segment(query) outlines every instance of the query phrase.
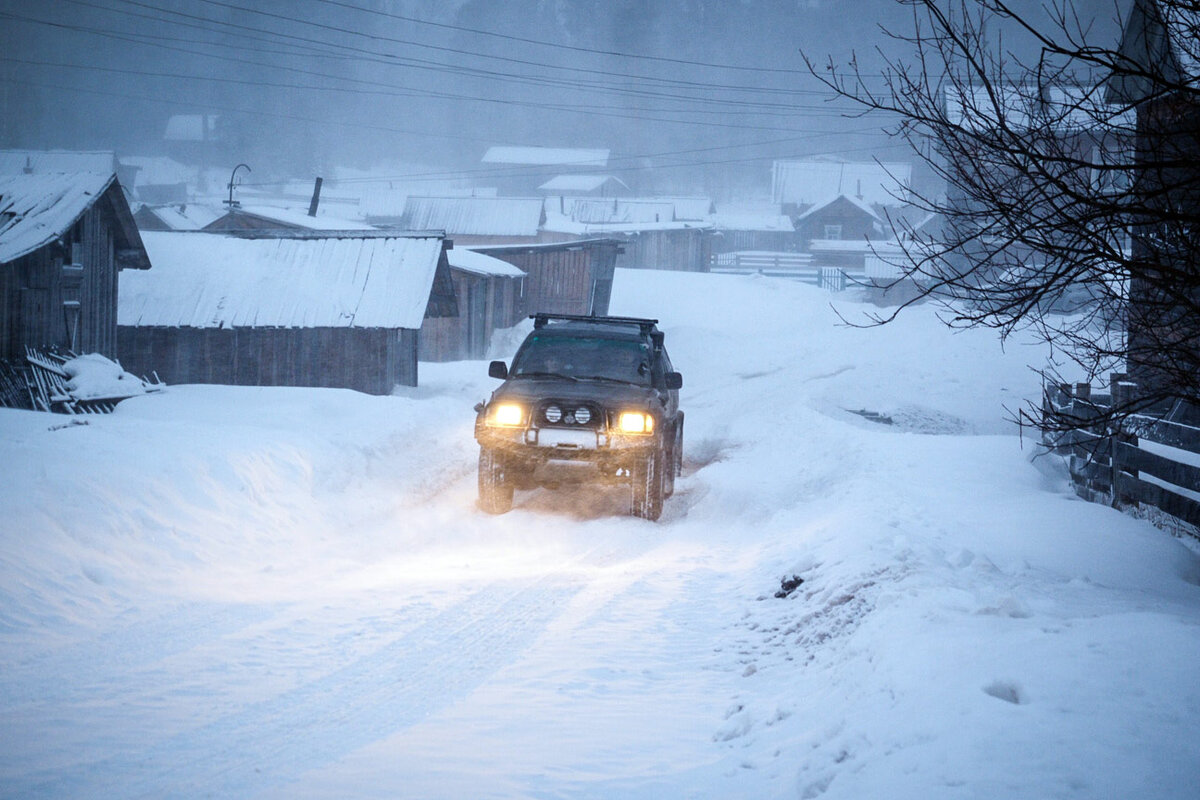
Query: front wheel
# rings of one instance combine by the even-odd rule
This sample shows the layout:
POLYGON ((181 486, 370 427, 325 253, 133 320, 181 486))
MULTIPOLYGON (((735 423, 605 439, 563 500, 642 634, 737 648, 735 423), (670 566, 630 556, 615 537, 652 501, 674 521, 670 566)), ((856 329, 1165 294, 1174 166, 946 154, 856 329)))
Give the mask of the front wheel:
POLYGON ((504 455, 493 448, 481 447, 479 456, 478 475, 479 504, 482 510, 490 514, 503 514, 512 509, 514 488, 506 473, 506 467, 504 455))
POLYGON ((659 519, 663 506, 664 472, 667 465, 667 459, 661 449, 656 449, 649 455, 636 461, 631 468, 631 512, 633 516, 655 521, 659 519))

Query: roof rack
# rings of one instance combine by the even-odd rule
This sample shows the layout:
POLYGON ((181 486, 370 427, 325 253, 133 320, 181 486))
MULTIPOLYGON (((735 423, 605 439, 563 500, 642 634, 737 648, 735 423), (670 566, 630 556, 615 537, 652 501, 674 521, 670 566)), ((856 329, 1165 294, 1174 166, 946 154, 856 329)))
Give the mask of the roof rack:
POLYGON ((609 316, 538 313, 529 316, 534 320, 535 330, 543 327, 550 321, 572 321, 602 324, 629 324, 639 326, 641 333, 646 334, 652 333, 658 323, 657 319, 609 316))

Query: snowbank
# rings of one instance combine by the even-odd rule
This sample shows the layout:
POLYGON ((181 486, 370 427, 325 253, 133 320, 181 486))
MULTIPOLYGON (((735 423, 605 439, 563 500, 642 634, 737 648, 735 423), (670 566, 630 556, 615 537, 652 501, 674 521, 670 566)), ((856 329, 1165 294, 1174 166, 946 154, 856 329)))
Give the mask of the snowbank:
MULTIPOLYGON (((483 362, 422 365, 422 387, 379 398, 339 390, 185 386, 123 402, 114 413, 62 428, 40 413, 0 410, 0 457, 8 464, 0 529, 0 710, 8 735, 0 760, 0 786, 11 796, 466 797, 749 797, 898 798, 1193 797, 1200 773, 1193 746, 1200 731, 1198 557, 1147 523, 1074 499, 1059 468, 1023 443, 1005 413, 1038 393, 1031 345, 1001 346, 985 332, 950 333, 919 307, 884 329, 846 327, 864 308, 805 285, 763 278, 618 271, 612 313, 659 317, 684 385, 686 472, 658 525, 628 518, 620 490, 519 493, 513 513, 495 519, 476 510, 472 405, 494 388, 483 362), (788 598, 774 597, 783 576, 804 579, 788 598)), ((507 358, 517 337, 493 344, 507 358)))

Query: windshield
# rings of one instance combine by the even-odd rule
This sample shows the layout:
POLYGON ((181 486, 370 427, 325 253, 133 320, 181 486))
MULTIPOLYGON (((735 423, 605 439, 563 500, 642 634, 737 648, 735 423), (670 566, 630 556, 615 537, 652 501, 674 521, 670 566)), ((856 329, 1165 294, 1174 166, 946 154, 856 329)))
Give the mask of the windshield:
POLYGON ((515 376, 531 376, 541 374, 555 375, 579 379, 596 378, 622 381, 642 385, 650 384, 651 368, 651 354, 648 345, 634 340, 535 335, 527 341, 515 358, 511 374, 515 376))

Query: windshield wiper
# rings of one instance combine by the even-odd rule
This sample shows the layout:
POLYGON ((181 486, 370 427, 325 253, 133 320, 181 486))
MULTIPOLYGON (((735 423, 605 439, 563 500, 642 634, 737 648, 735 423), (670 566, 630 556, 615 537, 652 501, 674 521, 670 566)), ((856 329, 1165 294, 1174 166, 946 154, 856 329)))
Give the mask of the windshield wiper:
POLYGON ((584 380, 596 380, 601 381, 614 382, 641 387, 648 385, 644 383, 626 379, 597 375, 591 376, 580 376, 579 379, 584 380))
POLYGON ((513 377, 548 378, 564 379, 578 382, 579 378, 574 376, 551 372, 541 371, 524 372, 524 371, 514 375, 513 377))

